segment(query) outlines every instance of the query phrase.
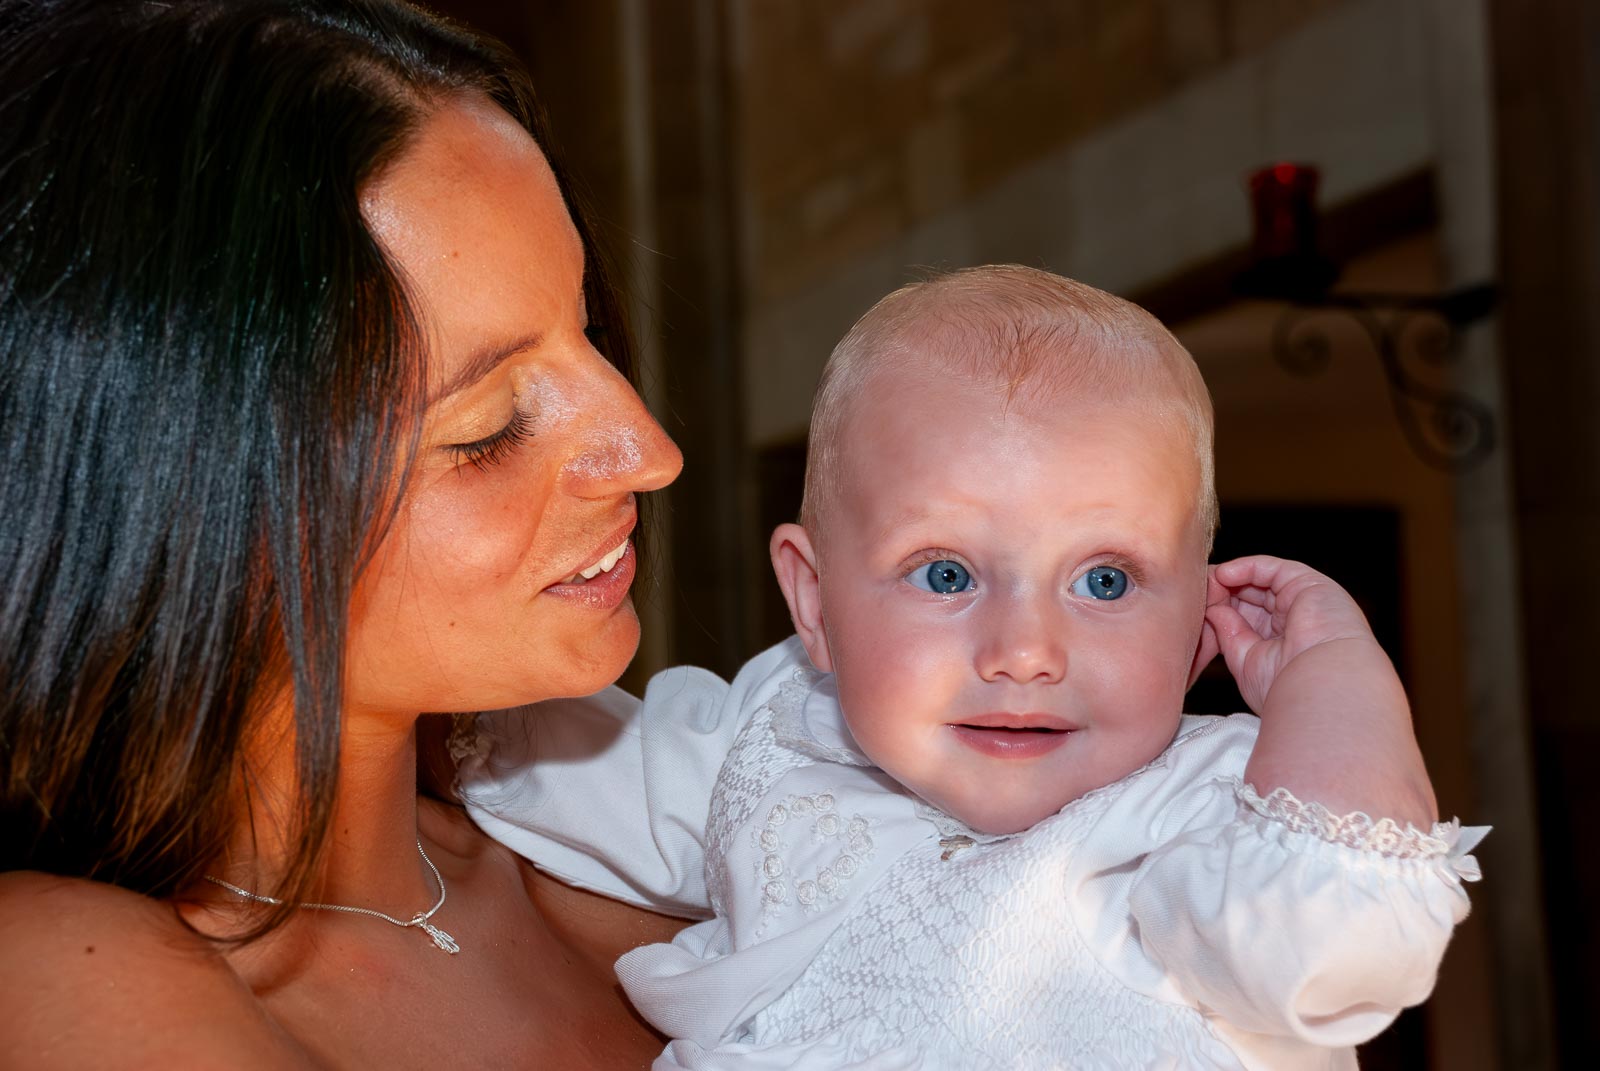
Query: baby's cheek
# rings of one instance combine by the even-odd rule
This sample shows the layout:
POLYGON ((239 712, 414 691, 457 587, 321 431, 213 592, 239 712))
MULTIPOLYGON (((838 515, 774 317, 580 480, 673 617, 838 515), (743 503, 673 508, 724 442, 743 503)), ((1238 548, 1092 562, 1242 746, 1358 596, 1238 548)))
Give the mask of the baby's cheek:
POLYGON ((1187 690, 1189 672, 1199 644, 1203 622, 1203 616, 1186 613, 1174 614, 1174 620, 1160 640, 1159 650, 1163 652, 1164 678, 1170 687, 1180 696, 1187 690))
POLYGON ((901 658, 845 666, 840 682, 840 698, 846 721, 857 743, 873 762, 919 792, 929 778, 936 778, 943 757, 939 744, 945 721, 955 702, 945 675, 909 656, 912 646, 900 650, 901 658))
POLYGON ((838 677, 841 706, 847 726, 856 742, 879 766, 887 744, 893 737, 893 727, 883 713, 881 681, 869 678, 865 686, 852 674, 852 667, 847 664, 840 667, 844 672, 838 677))

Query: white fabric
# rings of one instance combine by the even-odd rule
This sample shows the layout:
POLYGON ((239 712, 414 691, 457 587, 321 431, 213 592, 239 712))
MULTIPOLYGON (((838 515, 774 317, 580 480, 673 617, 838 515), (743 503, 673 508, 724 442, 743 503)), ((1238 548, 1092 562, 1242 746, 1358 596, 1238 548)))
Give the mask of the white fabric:
POLYGON ((642 705, 617 692, 479 720, 492 745, 469 757, 460 774, 471 812, 490 833, 564 880, 649 907, 717 913, 667 944, 642 947, 619 960, 618 975, 640 1012, 676 1040, 655 1066, 710 1071, 769 1068, 1327 1068, 1355 1067, 1352 1045, 1381 1031, 1401 1008, 1426 998, 1452 927, 1468 912, 1461 881, 1477 877, 1469 851, 1484 832, 1442 823, 1427 834, 1326 812, 1277 792, 1262 801, 1240 779, 1257 731, 1254 717, 1184 718, 1177 740, 1151 765, 1013 837, 981 837, 916 800, 869 763, 848 736, 831 687, 793 639, 750 662, 730 686, 698 670, 671 670, 652 681, 642 705))
POLYGON ((732 686, 711 673, 691 667, 674 668, 652 677, 643 702, 614 686, 592 697, 558 700, 477 717, 480 748, 459 765, 457 784, 471 816, 486 832, 566 883, 669 914, 705 918, 711 914, 705 886, 704 837, 711 790, 741 724, 736 711, 759 707, 777 687, 767 679, 791 671, 792 654, 779 645, 748 663, 732 686))

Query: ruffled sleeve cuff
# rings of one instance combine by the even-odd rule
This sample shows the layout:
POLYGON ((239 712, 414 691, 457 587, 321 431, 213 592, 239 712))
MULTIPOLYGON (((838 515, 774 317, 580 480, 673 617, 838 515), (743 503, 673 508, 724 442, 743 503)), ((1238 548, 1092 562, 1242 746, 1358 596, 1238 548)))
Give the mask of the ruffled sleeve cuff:
POLYGON ((1436 823, 1426 832, 1408 822, 1403 828, 1391 818, 1374 819, 1362 811, 1339 815, 1317 802, 1302 802, 1288 790, 1279 786, 1262 798, 1251 785, 1238 778, 1226 778, 1235 791, 1242 820, 1270 833, 1273 824, 1296 834, 1303 834, 1354 850, 1398 860, 1440 860, 1460 881, 1475 882, 1482 878, 1476 858, 1469 854, 1491 830, 1488 826, 1462 827, 1458 819, 1436 823))

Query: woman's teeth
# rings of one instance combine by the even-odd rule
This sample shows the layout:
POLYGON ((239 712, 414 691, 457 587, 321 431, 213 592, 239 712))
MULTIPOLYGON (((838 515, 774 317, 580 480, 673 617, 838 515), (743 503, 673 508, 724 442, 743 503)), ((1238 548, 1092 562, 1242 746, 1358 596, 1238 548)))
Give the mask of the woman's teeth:
POLYGON ((563 583, 577 583, 590 580, 604 572, 609 572, 623 556, 628 546, 626 539, 620 545, 605 555, 596 563, 566 578, 563 583))

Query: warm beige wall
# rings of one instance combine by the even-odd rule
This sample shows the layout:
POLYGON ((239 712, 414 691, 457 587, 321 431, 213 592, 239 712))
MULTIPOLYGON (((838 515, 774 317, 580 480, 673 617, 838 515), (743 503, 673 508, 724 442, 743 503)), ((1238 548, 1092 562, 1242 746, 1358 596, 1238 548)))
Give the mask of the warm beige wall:
POLYGON ((1052 152, 1172 95, 1177 89, 1263 50, 1337 4, 1338 0, 1125 0, 1112 3, 1018 1, 978 5, 934 0, 855 0, 820 4, 809 0, 733 0, 746 214, 747 282, 754 301, 783 293, 829 272, 838 261, 865 253, 881 240, 985 191, 1052 152))

